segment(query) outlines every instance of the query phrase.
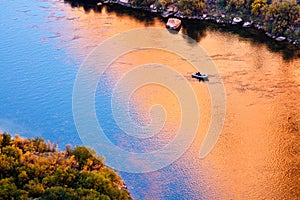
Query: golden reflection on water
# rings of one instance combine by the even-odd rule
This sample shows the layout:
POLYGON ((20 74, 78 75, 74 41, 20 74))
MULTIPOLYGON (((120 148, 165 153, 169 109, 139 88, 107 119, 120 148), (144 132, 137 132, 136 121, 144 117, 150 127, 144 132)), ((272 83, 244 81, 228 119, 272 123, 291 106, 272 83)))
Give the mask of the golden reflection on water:
MULTIPOLYGON (((155 62, 171 66, 188 79, 197 95, 201 112, 200 127, 196 138, 190 149, 169 169, 178 172, 185 176, 183 183, 189 192, 194 193, 201 191, 203 199, 299 199, 300 193, 299 157, 300 145, 300 60, 284 61, 281 55, 268 50, 265 45, 254 44, 233 34, 207 31, 206 35, 200 42, 217 66, 223 79, 226 90, 226 98, 227 113, 224 128, 220 138, 214 149, 205 159, 201 160, 198 157, 200 146, 210 122, 210 101, 207 89, 204 83, 200 83, 189 78, 194 71, 185 61, 172 54, 155 50, 136 51, 121 57, 113 63, 107 74, 115 79, 119 78, 133 67, 150 62, 155 62)), ((144 27, 144 23, 126 15, 118 16, 113 12, 109 14, 104 7, 101 14, 91 10, 88 14, 81 8, 72 8, 65 5, 64 9, 68 17, 75 19, 70 31, 79 37, 75 50, 87 55, 96 44, 117 33, 135 28, 144 27)), ((163 105, 168 115, 168 122, 164 129, 162 139, 170 140, 179 123, 180 111, 177 100, 171 92, 157 85, 149 85, 141 88, 135 92, 131 100, 139 111, 138 116, 147 123, 148 117, 148 111, 151 105, 159 103, 163 105)), ((149 191, 137 191, 144 194, 145 199, 161 198, 166 189, 163 182, 159 185, 155 183, 156 179, 163 180, 171 175, 163 172, 153 173, 144 177, 149 183, 149 191)), ((151 26, 163 27, 164 23, 156 18, 151 26)))
MULTIPOLYGON (((179 74, 175 79, 185 78, 189 80, 198 100, 198 105, 201 112, 200 119, 199 130, 197 134, 202 136, 202 140, 208 128, 211 114, 209 93, 205 84, 191 78, 191 74, 195 71, 194 67, 192 66, 183 59, 169 52, 155 49, 148 49, 144 50, 138 50, 122 56, 116 59, 106 72, 114 79, 119 80, 125 74, 137 67, 154 62, 162 65, 165 67, 169 66, 179 74)), ((161 85, 155 83, 151 84, 145 85, 135 90, 130 101, 138 112, 139 120, 144 124, 150 123, 149 115, 149 111, 152 106, 157 104, 162 105, 167 115, 166 123, 164 127, 160 132, 164 134, 158 134, 158 138, 166 142, 173 138, 179 129, 181 117, 181 108, 176 95, 172 93, 172 91, 161 85)), ((158 76, 161 74, 153 74, 151 73, 147 76, 158 76)), ((154 143, 153 151, 157 148, 154 143)), ((187 116, 192 118, 194 116, 187 116)))
POLYGON ((299 161, 300 91, 299 77, 294 74, 300 67, 299 59, 285 63, 279 54, 272 53, 263 46, 255 46, 236 37, 224 35, 220 33, 210 33, 215 40, 203 39, 202 44, 211 56, 220 55, 215 61, 220 71, 224 81, 227 93, 227 115, 223 132, 218 144, 205 161, 214 167, 213 172, 215 181, 219 182, 221 188, 228 188, 224 193, 225 197, 239 199, 282 199, 297 199, 299 195, 299 170, 299 161), (225 46, 221 51, 217 48, 221 46, 225 46), (231 37, 230 41, 225 39, 231 37))

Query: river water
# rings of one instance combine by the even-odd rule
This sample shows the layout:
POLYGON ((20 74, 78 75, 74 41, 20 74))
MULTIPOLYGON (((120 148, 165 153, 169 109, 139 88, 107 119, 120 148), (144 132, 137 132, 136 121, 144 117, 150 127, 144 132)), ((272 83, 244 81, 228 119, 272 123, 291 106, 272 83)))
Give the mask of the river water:
MULTIPOLYGON (((188 78, 195 71, 186 61, 170 53, 147 49, 134 52, 121 56, 112 63, 104 78, 107 82, 99 84, 96 96, 97 116, 104 130, 115 142, 128 148, 128 138, 119 138, 110 108, 110 97, 115 81, 134 66, 154 62, 170 66, 186 78, 195 92, 198 99, 198 105, 201 111, 200 127, 189 149, 174 163, 157 171, 143 174, 120 173, 133 197, 137 199, 298 199, 300 195, 299 173, 300 111, 300 62, 299 53, 270 40, 256 31, 239 31, 206 23, 184 22, 180 33, 189 35, 201 45, 215 64, 223 81, 226 94, 226 115, 221 135, 216 145, 210 154, 203 159, 199 159, 199 150, 211 118, 211 102, 207 85, 212 83, 202 83, 188 78)), ((0 34, 1 38, 0 47, 0 130, 26 137, 41 136, 59 144, 61 150, 68 143, 73 145, 82 144, 73 120, 72 105, 73 86, 81 64, 90 52, 100 43, 116 34, 136 28, 151 27, 164 27, 165 23, 160 19, 142 12, 134 12, 130 10, 121 11, 118 7, 103 7, 97 11, 61 1, 42 0, 32 1, 9 0, 1 1, 0 34)), ((168 121, 163 129, 163 134, 150 142, 135 141, 140 148, 130 147, 135 150, 153 151, 172 139, 180 123, 180 111, 178 99, 169 90, 157 85, 147 85, 137 90, 132 97, 132 116, 141 123, 149 122, 148 110, 153 105, 158 103, 164 106, 168 121)), ((181 38, 189 45, 189 39, 181 38)))

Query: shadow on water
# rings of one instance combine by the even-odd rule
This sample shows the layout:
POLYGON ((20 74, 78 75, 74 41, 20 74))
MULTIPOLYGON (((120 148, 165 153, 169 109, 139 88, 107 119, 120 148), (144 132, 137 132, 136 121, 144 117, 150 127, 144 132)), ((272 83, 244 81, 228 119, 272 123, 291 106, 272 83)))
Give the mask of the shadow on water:
POLYGON ((135 9, 129 7, 125 7, 120 5, 114 4, 116 5, 108 5, 106 6, 107 10, 107 12, 112 12, 121 17, 126 15, 127 16, 133 17, 136 20, 140 22, 142 22, 147 26, 154 24, 154 19, 159 16, 158 15, 154 13, 151 13, 147 11, 138 11, 135 9))
MULTIPOLYGON (((292 45, 287 42, 278 42, 266 36, 264 32, 257 30, 253 28, 241 28, 240 26, 224 25, 217 24, 213 22, 208 21, 188 20, 182 20, 182 33, 190 37, 184 37, 189 43, 192 42, 191 37, 195 41, 200 42, 202 38, 206 37, 207 30, 233 34, 237 35, 242 39, 249 41, 255 45, 266 45, 270 51, 280 53, 285 60, 290 60, 296 58, 300 58, 300 51, 299 46, 292 45)), ((135 8, 126 7, 116 4, 109 4, 105 5, 107 12, 111 13, 115 13, 119 17, 125 16, 129 16, 139 22, 143 22, 145 26, 151 26, 154 22, 154 18, 160 18, 161 20, 166 22, 166 19, 163 19, 159 14, 155 13, 151 13, 147 11, 133 9, 135 8)), ((63 0, 69 4, 73 7, 83 7, 86 12, 90 12, 92 10, 101 13, 103 6, 95 6, 99 0, 89 0, 88 3, 81 0, 63 0)), ((177 34, 177 32, 170 32, 174 34, 177 34)))
MULTIPOLYGON (((153 24, 154 24, 154 19, 159 16, 157 15, 159 14, 152 13, 145 11, 137 11, 136 9, 116 4, 106 4, 105 6, 108 13, 113 13, 120 17, 125 16, 129 16, 139 22, 143 22, 145 26, 149 26, 153 24)), ((83 7, 86 12, 88 12, 91 10, 101 13, 102 11, 103 6, 97 6, 96 5, 99 0, 95 0, 94 4, 92 1, 94 1, 94 0, 90 1, 87 3, 80 0, 64 0, 64 2, 69 4, 73 7, 83 7)))
POLYGON ((91 11, 91 10, 95 10, 97 12, 101 12, 102 8, 103 7, 100 7, 96 6, 98 2, 97 0, 89 0, 89 2, 87 2, 80 0, 64 0, 65 3, 70 4, 72 8, 81 7, 83 7, 85 12, 87 12, 87 13, 91 11))
MULTIPOLYGON (((197 40, 195 41, 200 42, 200 40, 206 36, 206 32, 208 28, 208 24, 206 23, 195 21, 193 21, 183 20, 182 25, 182 33, 188 36, 194 40, 197 40)), ((188 38, 187 40, 189 40, 188 38)))
POLYGON ((183 20, 183 28, 182 32, 198 42, 206 36, 206 32, 207 30, 233 34, 237 35, 242 39, 249 41, 255 45, 261 45, 263 44, 267 46, 270 51, 274 52, 281 53, 285 60, 290 60, 296 58, 300 58, 300 51, 299 47, 288 43, 287 41, 283 42, 278 42, 273 39, 266 36, 264 32, 253 28, 241 28, 240 26, 222 25, 207 21, 201 21, 201 22, 194 20, 183 20))

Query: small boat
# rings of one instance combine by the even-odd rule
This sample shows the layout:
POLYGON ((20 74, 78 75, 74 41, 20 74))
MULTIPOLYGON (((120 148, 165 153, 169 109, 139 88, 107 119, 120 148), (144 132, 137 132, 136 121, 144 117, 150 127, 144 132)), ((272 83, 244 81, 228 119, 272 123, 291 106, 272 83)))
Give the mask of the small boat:
POLYGON ((167 29, 176 30, 180 28, 181 24, 181 20, 180 20, 176 18, 169 18, 167 22, 166 27, 167 29))
POLYGON ((192 74, 192 78, 196 78, 200 80, 207 80, 208 78, 208 74, 201 74, 200 72, 196 72, 198 73, 192 74))

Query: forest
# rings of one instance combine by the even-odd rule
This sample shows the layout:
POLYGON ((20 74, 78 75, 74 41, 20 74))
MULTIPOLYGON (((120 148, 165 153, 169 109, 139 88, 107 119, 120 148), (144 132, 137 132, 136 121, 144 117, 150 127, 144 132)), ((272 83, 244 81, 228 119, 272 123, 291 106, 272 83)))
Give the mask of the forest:
POLYGON ((197 16, 205 14, 226 19, 232 19, 235 17, 241 17, 244 21, 255 22, 255 24, 271 34, 277 36, 284 35, 284 36, 300 40, 300 1, 288 0, 283 1, 281 0, 129 0, 132 5, 149 6, 153 4, 158 8, 164 9, 171 4, 176 5, 181 13, 186 16, 197 16))
POLYGON ((56 145, 39 137, 31 139, 24 139, 16 135, 12 138, 11 134, 3 133, 0 136, 0 199, 18 199, 23 200, 27 199, 46 200, 109 200, 127 200, 132 199, 129 193, 126 189, 126 186, 119 176, 111 169, 105 166, 104 158, 99 156, 92 150, 83 146, 77 146, 73 149, 70 145, 66 145, 65 151, 60 152, 56 145))

